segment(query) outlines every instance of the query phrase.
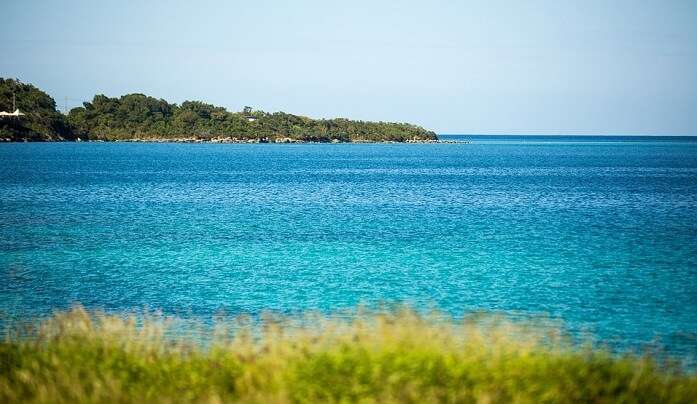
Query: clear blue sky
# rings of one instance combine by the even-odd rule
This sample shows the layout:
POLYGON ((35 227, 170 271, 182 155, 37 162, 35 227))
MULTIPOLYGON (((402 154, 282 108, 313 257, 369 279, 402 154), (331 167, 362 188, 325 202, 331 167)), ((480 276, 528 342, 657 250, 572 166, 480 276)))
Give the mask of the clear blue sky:
POLYGON ((280 110, 314 117, 333 117, 414 122, 441 133, 590 133, 697 134, 697 1, 586 0, 582 1, 334 1, 69 1, 3 0, 0 16, 0 77, 16 77, 48 91, 62 107, 66 95, 72 107, 100 92, 113 97, 136 91, 175 102, 193 98, 238 110, 247 105, 270 111, 280 110))

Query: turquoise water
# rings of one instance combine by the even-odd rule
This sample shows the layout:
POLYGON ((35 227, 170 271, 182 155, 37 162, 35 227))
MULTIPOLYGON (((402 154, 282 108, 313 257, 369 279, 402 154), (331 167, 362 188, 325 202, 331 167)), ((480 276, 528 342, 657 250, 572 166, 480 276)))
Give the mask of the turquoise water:
POLYGON ((500 311, 526 316, 548 315, 563 320, 571 330, 588 330, 604 340, 639 348, 658 337, 670 352, 697 353, 697 138, 571 137, 508 137, 464 136, 471 144, 288 145, 67 143, 43 144, 0 144, 0 310, 7 316, 39 316, 78 301, 91 308, 122 310, 147 307, 182 315, 209 316, 217 311, 255 313, 267 310, 296 312, 307 309, 338 310, 361 303, 408 302, 421 308, 433 306, 457 315, 475 310, 500 311))

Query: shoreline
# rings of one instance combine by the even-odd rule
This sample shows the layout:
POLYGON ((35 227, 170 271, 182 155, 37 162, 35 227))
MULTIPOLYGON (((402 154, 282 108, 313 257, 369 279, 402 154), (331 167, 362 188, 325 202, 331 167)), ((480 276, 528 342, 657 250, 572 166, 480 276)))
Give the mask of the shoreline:
POLYGON ((467 144, 471 141, 432 139, 410 139, 403 141, 378 141, 361 139, 349 141, 342 141, 335 139, 331 141, 316 141, 286 138, 272 139, 256 138, 252 139, 226 138, 212 138, 208 139, 191 137, 192 138, 139 138, 107 140, 99 139, 91 140, 87 139, 85 140, 78 138, 74 140, 60 139, 62 140, 32 140, 28 139, 14 140, 7 138, 0 138, 0 143, 195 143, 218 144, 467 144))

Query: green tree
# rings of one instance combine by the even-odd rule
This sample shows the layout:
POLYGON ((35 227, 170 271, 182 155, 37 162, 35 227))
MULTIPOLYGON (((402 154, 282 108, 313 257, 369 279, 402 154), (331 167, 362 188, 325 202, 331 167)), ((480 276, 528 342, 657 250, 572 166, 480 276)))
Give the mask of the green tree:
POLYGON ((74 138, 74 134, 68 126, 64 115, 57 110, 55 101, 49 95, 30 84, 23 83, 16 79, 8 79, 0 78, 0 111, 13 112, 13 97, 15 106, 25 115, 18 117, 8 117, 0 119, 0 138, 8 138, 14 141, 21 141, 70 140, 74 138))

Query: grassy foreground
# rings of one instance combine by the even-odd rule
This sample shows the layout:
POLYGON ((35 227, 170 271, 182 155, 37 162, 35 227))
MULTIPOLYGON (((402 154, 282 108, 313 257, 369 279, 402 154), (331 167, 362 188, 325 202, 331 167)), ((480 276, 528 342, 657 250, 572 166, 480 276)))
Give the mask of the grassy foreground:
POLYGON ((319 316, 293 320, 268 320, 252 324, 221 322, 214 328, 190 328, 171 319, 154 316, 118 316, 90 313, 78 308, 49 318, 39 327, 8 336, 0 345, 0 402, 173 402, 473 402, 484 403, 601 402, 697 403, 697 376, 662 366, 647 357, 614 356, 597 349, 574 347, 555 334, 537 332, 507 322, 476 319, 457 323, 428 316, 421 316, 407 310, 389 314, 363 314, 351 320, 334 320, 319 316))

